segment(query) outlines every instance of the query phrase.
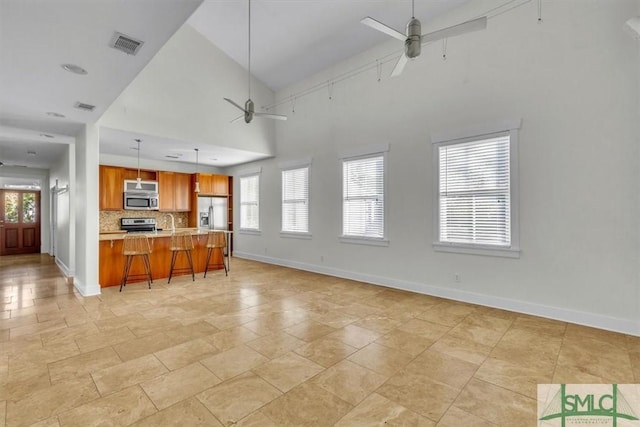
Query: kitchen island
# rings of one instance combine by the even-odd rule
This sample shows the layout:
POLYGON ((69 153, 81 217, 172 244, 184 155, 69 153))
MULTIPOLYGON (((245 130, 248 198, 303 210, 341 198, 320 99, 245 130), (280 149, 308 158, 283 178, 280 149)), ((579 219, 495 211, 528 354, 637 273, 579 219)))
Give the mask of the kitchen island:
MULTIPOLYGON (((125 259, 122 253, 123 240, 126 233, 115 231, 113 232, 101 232, 99 238, 99 282, 101 287, 120 286, 125 259)), ((170 249, 172 231, 163 230, 144 234, 148 235, 151 248, 150 261, 153 280, 168 279, 170 269, 172 253, 170 249)), ((193 265, 195 273, 204 273, 207 250, 206 246, 208 231, 195 228, 179 228, 175 231, 187 231, 191 233, 194 244, 194 248, 192 252, 193 265)), ((142 259, 136 256, 131 267, 129 282, 140 281, 145 281, 144 270, 142 259)), ((176 261, 173 276, 189 274, 187 257, 183 254, 179 254, 176 261)), ((219 251, 214 251, 210 265, 209 270, 223 269, 223 259, 219 251)), ((230 232, 226 231, 228 241, 230 232)))

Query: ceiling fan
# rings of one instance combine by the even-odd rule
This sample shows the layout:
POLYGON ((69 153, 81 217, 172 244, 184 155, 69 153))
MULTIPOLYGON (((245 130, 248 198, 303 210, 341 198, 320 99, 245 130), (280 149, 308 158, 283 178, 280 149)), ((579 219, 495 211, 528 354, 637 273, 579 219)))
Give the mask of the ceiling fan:
MULTIPOLYGON (((246 123, 250 123, 254 117, 260 117, 281 120, 287 120, 287 117, 283 115, 255 112, 254 103, 251 99, 251 0, 248 0, 248 90, 249 96, 243 107, 227 97, 223 98, 223 99, 244 112, 244 119, 246 123)), ((232 121, 232 122, 241 118, 242 116, 232 121)))
POLYGON ((466 33, 485 29, 487 25, 487 17, 485 16, 462 23, 425 34, 421 34, 421 24, 419 20, 415 18, 414 7, 414 1, 412 1, 412 17, 406 26, 406 35, 370 17, 363 18, 360 22, 374 29, 382 32, 404 42, 405 46, 403 55, 399 59, 394 68, 391 75, 396 76, 400 75, 409 59, 413 59, 419 56, 421 51, 421 46, 431 42, 459 35, 466 33))

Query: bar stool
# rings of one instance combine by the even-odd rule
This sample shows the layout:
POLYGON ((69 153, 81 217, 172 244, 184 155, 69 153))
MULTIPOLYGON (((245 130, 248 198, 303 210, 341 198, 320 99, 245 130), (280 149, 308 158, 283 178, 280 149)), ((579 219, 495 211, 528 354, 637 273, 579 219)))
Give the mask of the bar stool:
POLYGON ((171 236, 171 242, 170 249, 172 252, 172 256, 169 279, 168 278, 168 283, 170 283, 178 253, 183 252, 186 254, 192 276, 192 280, 195 281, 195 275, 193 267, 191 252, 194 248, 193 240, 190 232, 186 231, 173 233, 171 236))
POLYGON ((226 249, 226 236, 224 232, 218 231, 210 231, 208 232, 206 248, 207 246, 207 255, 205 265, 204 278, 206 278, 207 271, 211 261, 212 255, 215 250, 219 250, 221 254, 222 258, 222 262, 225 270, 225 275, 228 276, 228 272, 225 260, 224 250, 226 249))
POLYGON ((136 234, 132 235, 124 235, 122 252, 125 257, 125 263, 120 288, 120 292, 121 292, 129 277, 131 267, 134 257, 138 256, 142 257, 143 262, 145 269, 145 274, 148 284, 150 290, 151 288, 152 279, 149 255, 151 251, 148 237, 143 234, 136 234))

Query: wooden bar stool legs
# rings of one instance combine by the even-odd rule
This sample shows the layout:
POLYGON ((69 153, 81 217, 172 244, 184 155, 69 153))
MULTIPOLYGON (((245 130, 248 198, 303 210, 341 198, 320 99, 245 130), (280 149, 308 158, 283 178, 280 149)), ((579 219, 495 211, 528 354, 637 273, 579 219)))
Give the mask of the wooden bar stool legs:
POLYGON ((138 256, 142 258, 145 271, 145 276, 148 283, 149 289, 151 289, 152 277, 149 256, 151 251, 147 235, 126 235, 123 240, 123 255, 126 257, 119 291, 121 292, 123 287, 127 285, 126 284, 130 274, 132 264, 135 257, 138 256))
POLYGON ((192 236, 191 236, 190 232, 178 232, 171 235, 171 245, 170 249, 172 252, 172 258, 168 283, 170 283, 173 274, 178 253, 183 252, 186 254, 193 281, 195 281, 195 273, 194 271, 191 252, 194 248, 192 236))
POLYGON ((216 231, 210 231, 208 234, 206 248, 207 246, 207 255, 205 265, 204 277, 206 278, 207 271, 210 264, 213 253, 216 249, 220 251, 225 272, 225 275, 228 276, 228 270, 225 261, 224 251, 226 247, 226 236, 224 232, 216 231))

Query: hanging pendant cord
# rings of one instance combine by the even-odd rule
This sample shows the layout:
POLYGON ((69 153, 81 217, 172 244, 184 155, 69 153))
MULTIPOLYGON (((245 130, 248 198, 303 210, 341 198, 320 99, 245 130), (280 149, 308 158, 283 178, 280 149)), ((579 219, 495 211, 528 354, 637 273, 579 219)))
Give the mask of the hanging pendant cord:
POLYGON ((414 8, 415 10, 414 0, 412 0, 412 18, 415 18, 415 12, 414 8))
POLYGON ((251 99, 251 0, 248 0, 248 91, 249 99, 251 99))

